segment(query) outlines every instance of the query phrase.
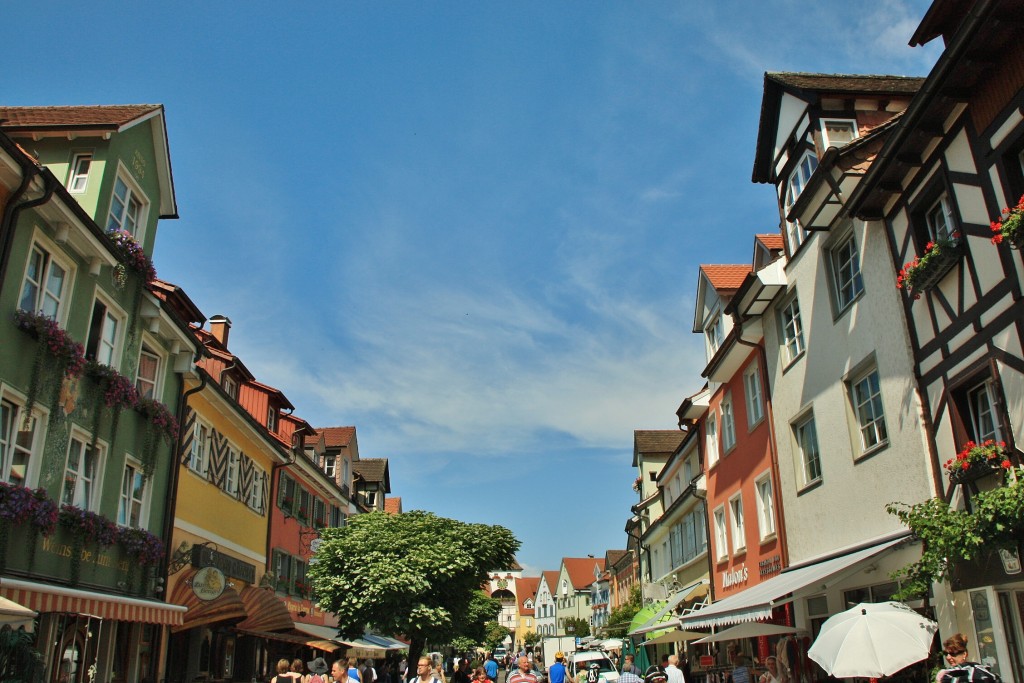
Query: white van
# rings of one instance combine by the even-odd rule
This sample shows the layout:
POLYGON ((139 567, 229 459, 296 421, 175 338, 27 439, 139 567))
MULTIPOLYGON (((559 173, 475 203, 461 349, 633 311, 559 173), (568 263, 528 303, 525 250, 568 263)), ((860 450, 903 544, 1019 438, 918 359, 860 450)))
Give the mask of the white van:
POLYGON ((586 672, 594 662, 598 665, 599 682, 604 683, 614 683, 618 681, 619 674, 610 658, 602 651, 579 651, 573 654, 570 664, 570 672, 577 683, 586 683, 587 679, 586 672), (577 675, 581 672, 584 674, 582 679, 577 675))

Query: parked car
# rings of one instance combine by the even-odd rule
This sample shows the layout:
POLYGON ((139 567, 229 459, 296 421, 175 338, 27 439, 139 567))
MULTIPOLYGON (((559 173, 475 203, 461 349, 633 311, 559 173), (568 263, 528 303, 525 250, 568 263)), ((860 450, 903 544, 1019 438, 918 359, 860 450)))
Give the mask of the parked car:
POLYGON ((583 681, 586 681, 585 673, 592 663, 597 663, 599 668, 599 676, 601 683, 614 683, 618 681, 619 673, 610 658, 602 651, 597 650, 593 651, 578 651, 572 655, 570 666, 570 672, 577 681, 578 672, 584 672, 584 677, 583 681))

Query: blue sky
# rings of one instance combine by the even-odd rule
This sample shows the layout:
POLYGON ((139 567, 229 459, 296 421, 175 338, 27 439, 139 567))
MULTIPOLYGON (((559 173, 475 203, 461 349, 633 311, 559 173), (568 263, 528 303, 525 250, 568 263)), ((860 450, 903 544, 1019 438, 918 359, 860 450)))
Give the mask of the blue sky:
POLYGON ((164 103, 180 219, 161 223, 155 260, 160 276, 183 286, 207 315, 226 314, 234 323, 230 345, 260 380, 281 388, 314 426, 356 424, 362 457, 389 457, 393 491, 408 509, 426 509, 465 521, 504 524, 524 542, 519 558, 528 570, 556 569, 561 556, 583 556, 625 546, 624 524, 636 495, 630 490, 633 429, 675 429, 675 407, 702 385, 703 347, 691 330, 698 264, 749 262, 754 234, 778 229, 772 188, 750 183, 764 70, 925 75, 937 57, 937 46, 911 49, 906 43, 930 3, 925 0, 886 0, 857 4, 810 0, 746 1, 379 2, 341 0, 334 2, 17 3, 5 9, 7 54, 20 56, 5 72, 5 105, 164 103))

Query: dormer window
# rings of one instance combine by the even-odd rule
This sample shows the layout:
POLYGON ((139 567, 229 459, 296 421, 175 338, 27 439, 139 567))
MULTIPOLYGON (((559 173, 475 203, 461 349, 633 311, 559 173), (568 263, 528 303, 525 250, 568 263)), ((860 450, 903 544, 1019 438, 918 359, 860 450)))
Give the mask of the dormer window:
POLYGON ((87 187, 88 175, 92 161, 92 153, 80 153, 74 155, 70 169, 67 185, 68 192, 77 193, 81 193, 86 191, 87 187))
POLYGON ((842 147, 858 137, 858 132, 856 122, 852 120, 823 119, 821 125, 824 138, 824 147, 842 147))
POLYGON ((709 351, 709 357, 714 355, 720 347, 724 338, 724 324, 721 314, 716 314, 707 326, 705 330, 709 351))
POLYGON ((238 383, 232 376, 225 374, 222 378, 221 383, 224 390, 231 398, 237 400, 238 396, 238 383))
MULTIPOLYGON (((813 152, 807 151, 788 178, 784 206, 784 213, 787 217, 818 165, 818 159, 813 152)), ((798 221, 787 221, 787 238, 790 254, 793 254, 806 238, 807 232, 798 221)))
POLYGON ((268 410, 266 426, 269 432, 276 433, 278 426, 278 411, 273 407, 269 407, 268 410))

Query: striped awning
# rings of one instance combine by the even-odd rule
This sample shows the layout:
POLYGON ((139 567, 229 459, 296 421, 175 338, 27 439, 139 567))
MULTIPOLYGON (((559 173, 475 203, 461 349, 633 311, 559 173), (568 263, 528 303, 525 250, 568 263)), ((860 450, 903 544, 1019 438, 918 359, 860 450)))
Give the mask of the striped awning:
POLYGON ((330 653, 335 651, 341 647, 339 643, 310 637, 298 632, 287 633, 277 632, 270 632, 236 628, 236 632, 241 635, 250 636, 311 647, 317 649, 330 653))
POLYGON ((60 613, 83 614, 109 620, 177 626, 183 623, 185 608, 177 605, 110 594, 106 594, 20 580, 4 578, 0 588, 0 595, 39 613, 60 613))
POLYGON ((294 627, 294 621, 284 602, 271 589, 252 586, 247 586, 241 590, 240 595, 248 616, 245 620, 237 624, 237 628, 242 630, 263 632, 276 631, 291 631, 294 627))
POLYGON ((177 632, 213 623, 230 621, 237 622, 246 619, 248 614, 240 596, 233 588, 225 587, 224 591, 216 600, 204 601, 197 597, 192 589, 190 580, 199 569, 192 569, 175 584, 168 601, 187 608, 183 620, 173 627, 172 631, 177 632))

